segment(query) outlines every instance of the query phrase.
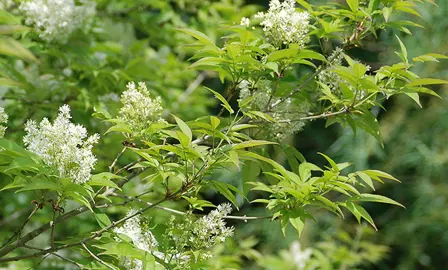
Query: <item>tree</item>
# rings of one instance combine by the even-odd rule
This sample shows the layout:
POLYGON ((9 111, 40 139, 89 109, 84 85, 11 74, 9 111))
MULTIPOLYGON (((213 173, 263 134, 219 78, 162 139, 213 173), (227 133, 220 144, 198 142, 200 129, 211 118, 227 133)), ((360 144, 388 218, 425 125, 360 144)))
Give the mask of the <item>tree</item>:
MULTIPOLYGON (((269 219, 277 223, 284 235, 289 225, 300 235, 306 223, 314 218, 315 210, 324 209, 342 218, 349 212, 360 222, 364 220, 376 229, 376 225, 362 203, 367 201, 404 206, 390 198, 367 191, 375 188, 374 182, 400 181, 388 173, 372 169, 344 173, 351 163, 337 163, 325 154, 319 153, 328 165, 321 167, 308 161, 295 147, 291 139, 311 121, 325 120, 327 126, 338 124, 350 127, 356 135, 361 129, 382 144, 378 121, 372 110, 381 107, 384 99, 403 94, 420 104, 419 93, 439 96, 427 86, 448 83, 441 79, 420 77, 411 70, 415 63, 447 58, 443 55, 432 53, 409 59, 405 44, 397 37, 399 62, 374 69, 351 56, 351 51, 390 27, 409 33, 408 26, 419 26, 412 21, 392 20, 395 13, 417 14, 414 1, 350 1, 315 6, 301 0, 271 1, 268 10, 254 15, 256 8, 235 2, 228 11, 218 2, 188 5, 183 2, 152 1, 142 5, 125 1, 79 1, 30 0, 22 3, 5 3, 1 18, 4 23, 0 51, 5 57, 2 61, 0 82, 8 87, 5 96, 9 101, 0 119, 5 124, 10 113, 12 126, 1 141, 2 196, 16 202, 19 196, 33 203, 32 210, 15 202, 12 214, 17 221, 9 222, 0 254, 0 263, 18 261, 24 265, 37 267, 53 256, 68 264, 91 269, 212 269, 225 256, 214 249, 234 234, 235 227, 227 225, 228 221, 253 222, 269 219), (268 213, 261 216, 230 215, 234 208, 255 207, 264 203, 268 213), (48 109, 60 108, 58 116, 36 122, 48 109), (220 107, 215 115, 206 110, 213 95, 220 107), (206 199, 208 192, 218 193, 224 203, 218 204, 206 199), (238 18, 239 25, 231 23, 236 10, 249 17, 238 18), (241 176, 237 179, 222 179, 226 171, 241 176), (63 227, 69 224, 81 224, 73 232, 63 227), (210 87, 199 87, 207 77, 220 79, 206 82, 210 87), (146 26, 147 22, 156 23, 162 31, 146 26), (185 21, 183 15, 189 12, 198 12, 185 21), (83 125, 74 123, 71 116, 82 119, 83 125), (227 26, 220 27, 218 22, 227 18, 227 26), (32 223, 38 226, 25 232, 25 228, 32 223), (109 89, 123 91, 120 96, 109 89), (31 246, 31 241, 38 241, 39 246, 31 246), (87 116, 92 109, 94 120, 87 116), (24 123, 25 135, 19 130, 24 123), (211 21, 204 14, 213 15, 211 21)), ((340 262, 328 255, 328 249, 316 248, 311 253, 308 249, 294 266, 299 269, 338 266, 342 269, 355 266, 368 259, 362 251, 349 253, 353 259, 340 262)), ((269 267, 269 259, 259 256, 248 239, 243 252, 232 254, 233 268, 241 267, 241 256, 253 258, 264 267, 269 267)))

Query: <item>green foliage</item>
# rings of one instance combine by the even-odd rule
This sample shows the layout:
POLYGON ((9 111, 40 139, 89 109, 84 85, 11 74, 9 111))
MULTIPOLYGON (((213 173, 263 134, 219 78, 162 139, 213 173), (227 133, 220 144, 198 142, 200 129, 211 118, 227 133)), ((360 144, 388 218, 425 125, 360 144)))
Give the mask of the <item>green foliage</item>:
MULTIPOLYGON (((52 255, 66 263, 90 269, 244 269, 257 265, 270 269, 354 268, 378 262, 387 250, 384 246, 361 240, 362 226, 353 240, 348 233, 340 232, 338 238, 321 242, 299 262, 285 251, 264 257, 254 238, 227 240, 235 229, 244 231, 243 221, 253 224, 269 219, 286 238, 293 229, 295 238, 303 237, 311 220, 317 223, 324 209, 343 219, 350 212, 360 224, 365 221, 377 230, 368 202, 405 207, 389 196, 372 193, 385 180, 401 182, 389 173, 374 169, 359 169, 344 173, 351 163, 337 161, 322 153, 318 162, 305 159, 291 139, 315 120, 325 120, 325 128, 337 123, 354 131, 363 130, 384 147, 384 137, 377 113, 387 99, 401 95, 409 97, 421 107, 421 94, 440 97, 430 86, 448 84, 447 80, 420 76, 413 70, 420 65, 448 58, 444 54, 428 53, 411 58, 405 43, 397 36, 395 42, 400 48, 396 62, 372 67, 355 58, 353 52, 391 28, 410 34, 408 27, 421 25, 396 17, 410 14, 419 16, 416 1, 387 0, 331 2, 320 5, 297 1, 301 8, 294 9, 295 1, 272 2, 268 13, 251 17, 250 26, 234 24, 244 15, 249 17, 262 8, 236 1, 162 1, 98 0, 93 28, 73 33, 67 43, 47 42, 36 36, 36 29, 22 25, 28 21, 18 1, 0 12, 0 55, 0 81, 5 107, 10 117, 7 139, 0 139, 0 190, 5 207, 1 214, 17 213, 23 223, 12 220, 1 235, 0 263, 25 260, 28 267, 45 267, 44 261, 52 255), (17 144, 22 141, 24 124, 27 119, 40 119, 53 113, 63 104, 71 104, 74 119, 82 125, 71 125, 65 143, 55 142, 46 134, 46 118, 39 127, 42 137, 35 136, 38 143, 60 154, 49 160, 43 150, 17 144), (81 138, 75 149, 81 151, 76 158, 82 160, 91 154, 92 145, 85 128, 102 134, 100 145, 93 150, 97 160, 95 171, 87 182, 81 184, 66 177, 65 170, 76 169, 77 162, 65 163, 64 155, 70 155, 71 133, 81 138), (286 27, 284 14, 288 14, 287 21, 307 22, 296 29, 286 27), (301 40, 274 40, 296 31, 301 40), (230 202, 241 214, 230 215, 231 206, 221 201, 230 202), (257 215, 247 216, 244 211, 261 210, 257 215), (32 202, 32 209, 25 207, 25 202, 32 202), (62 250, 69 250, 70 254, 58 254, 62 250), (137 87, 129 81, 140 81, 137 87), (37 229, 28 230, 29 223, 37 229)), ((26 123, 26 133, 32 128, 26 123)))

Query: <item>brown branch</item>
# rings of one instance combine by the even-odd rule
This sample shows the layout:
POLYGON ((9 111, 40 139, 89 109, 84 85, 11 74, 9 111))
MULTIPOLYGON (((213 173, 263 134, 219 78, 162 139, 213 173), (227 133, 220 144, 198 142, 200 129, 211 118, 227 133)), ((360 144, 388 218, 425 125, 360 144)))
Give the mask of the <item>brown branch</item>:
MULTIPOLYGON (((6 255, 17 248, 22 247, 29 241, 35 238, 52 227, 49 223, 46 223, 17 240, 14 244, 7 246, 0 250, 0 259, 6 255)), ((85 212, 89 210, 86 206, 82 206, 71 211, 59 217, 54 221, 54 225, 61 223, 68 219, 78 215, 85 212)), ((138 172, 134 172, 118 183, 117 184, 118 187, 122 187, 124 185, 137 175, 140 173, 138 172)), ((107 196, 108 194, 116 191, 116 188, 112 188, 107 190, 103 194, 103 196, 107 196)))
POLYGON ((115 227, 129 219, 141 214, 152 208, 153 208, 167 200, 172 198, 184 192, 185 191, 180 191, 175 193, 174 192, 171 196, 167 196, 161 200, 140 210, 131 215, 125 217, 115 222, 113 222, 109 225, 93 233, 92 235, 74 243, 62 245, 57 247, 45 249, 41 251, 31 254, 13 257, 5 258, 0 258, 0 263, 8 262, 12 261, 16 261, 24 259, 37 257, 60 250, 84 244, 100 236, 105 232, 115 227))

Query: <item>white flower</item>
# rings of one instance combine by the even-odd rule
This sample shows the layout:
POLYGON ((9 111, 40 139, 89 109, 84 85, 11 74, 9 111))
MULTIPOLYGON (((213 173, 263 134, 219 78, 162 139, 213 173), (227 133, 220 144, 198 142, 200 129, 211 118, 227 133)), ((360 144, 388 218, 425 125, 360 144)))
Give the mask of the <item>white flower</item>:
MULTIPOLYGON (((8 116, 5 111, 3 107, 0 107, 0 124, 6 124, 8 120, 8 116)), ((7 127, 0 125, 0 138, 3 138, 5 134, 7 127)))
POLYGON ((190 213, 182 217, 181 221, 177 221, 173 216, 169 221, 167 231, 165 236, 175 243, 175 248, 169 251, 169 256, 175 259, 182 269, 189 269, 188 266, 191 262, 204 260, 211 257, 210 249, 216 245, 225 241, 229 237, 233 235, 234 227, 226 227, 226 223, 223 218, 231 212, 232 208, 230 204, 226 203, 220 205, 214 210, 207 215, 199 219, 197 219, 190 213), (194 259, 191 255, 184 255, 187 253, 192 253, 196 254, 194 259))
MULTIPOLYGON (((142 222, 139 215, 138 215, 126 220, 123 226, 115 228, 114 232, 128 236, 132 241, 135 246, 139 249, 149 252, 157 248, 158 243, 153 235, 150 230, 146 230, 146 231, 142 229, 142 222)), ((126 214, 129 216, 134 214, 138 211, 132 209, 126 214)))
POLYGON ((61 177, 70 178, 72 182, 80 184, 87 182, 91 176, 91 172, 97 160, 92 151, 93 145, 97 143, 99 139, 98 133, 87 138, 87 130, 81 125, 76 125, 70 122, 70 106, 64 105, 59 108, 59 113, 53 124, 45 117, 38 126, 34 120, 28 120, 24 129, 27 133, 24 138, 24 142, 28 150, 40 156, 47 165, 56 169, 59 173, 61 177))
POLYGON ((135 82, 130 82, 127 86, 127 90, 121 95, 121 101, 123 105, 120 111, 120 119, 127 123, 133 132, 139 132, 149 127, 153 123, 165 122, 161 117, 163 110, 160 97, 153 99, 150 96, 145 83, 140 82, 136 88, 135 82))
POLYGON ((83 5, 76 5, 74 0, 30 0, 28 1, 23 1, 19 7, 20 11, 24 12, 25 18, 25 24, 34 26, 41 38, 49 42, 53 41, 57 41, 62 43, 66 42, 71 33, 85 27, 89 27, 95 14, 95 1, 89 0, 79 0, 78 2, 83 5))
POLYGON ((301 248, 299 241, 295 241, 291 244, 289 252, 294 262, 297 267, 296 269, 299 270, 303 270, 305 267, 310 258, 312 253, 312 249, 306 249, 302 251, 301 248))
POLYGON ((250 24, 250 19, 246 17, 243 17, 240 22, 240 25, 248 27, 250 24))
MULTIPOLYGON (((113 232, 125 235, 130 238, 135 247, 144 251, 149 252, 156 250, 158 246, 158 242, 157 241, 149 229, 145 230, 142 225, 143 223, 138 215, 125 221, 122 227, 116 227, 113 232)), ((139 270, 143 269, 143 265, 142 261, 138 259, 130 258, 126 257, 124 260, 123 265, 125 269, 134 270, 139 270)), ((132 209, 126 214, 129 216, 134 214, 137 212, 132 209)))
POLYGON ((309 29, 309 21, 310 17, 308 12, 296 12, 294 7, 295 5, 295 0, 286 0, 281 3, 277 0, 270 0, 269 9, 267 13, 260 12, 254 16, 261 19, 260 25, 265 27, 263 28, 268 38, 274 45, 279 46, 282 44, 286 44, 297 43, 301 48, 310 40, 307 36, 309 29))

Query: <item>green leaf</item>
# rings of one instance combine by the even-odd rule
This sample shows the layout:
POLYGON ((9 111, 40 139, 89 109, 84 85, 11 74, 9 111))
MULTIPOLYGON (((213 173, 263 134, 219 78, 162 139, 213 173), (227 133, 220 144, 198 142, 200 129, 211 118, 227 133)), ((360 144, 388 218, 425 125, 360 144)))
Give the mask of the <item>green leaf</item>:
POLYGON ((374 11, 378 9, 380 4, 380 0, 370 0, 369 3, 368 9, 371 15, 373 12, 374 11))
POLYGON ((19 82, 6 78, 0 78, 0 85, 9 86, 23 86, 23 84, 19 82))
POLYGON ((345 206, 349 211, 353 213, 353 214, 357 219, 359 224, 361 220, 360 218, 362 217, 363 218, 371 224, 373 228, 377 231, 377 228, 372 218, 368 212, 361 206, 353 203, 351 202, 347 202, 346 201, 345 206))
POLYGON ((125 177, 119 176, 111 173, 105 172, 104 172, 102 173, 96 174, 91 177, 91 178, 87 183, 88 185, 93 186, 101 186, 101 187, 105 186, 115 188, 121 190, 117 185, 117 184, 110 180, 113 179, 122 179, 125 177))
POLYGON ((393 176, 387 173, 377 170, 364 170, 363 172, 371 177, 376 180, 380 180, 379 177, 392 180, 400 183, 402 182, 393 176))
POLYGON ((234 113, 234 111, 231 107, 229 103, 227 101, 222 95, 215 91, 207 87, 204 87, 208 90, 214 94, 216 98, 220 100, 222 102, 222 106, 224 106, 229 113, 232 114, 234 113))
POLYGON ((15 33, 20 32, 22 32, 30 30, 30 28, 22 25, 0 25, 0 35, 6 35, 15 33))
POLYGON ((401 53, 397 53, 396 51, 396 53, 401 59, 404 63, 408 63, 408 58, 407 60, 408 55, 407 50, 404 44, 398 36, 396 34, 396 38, 397 38, 400 45, 401 51, 401 53))
POLYGON ((111 223, 111 222, 108 216, 100 210, 98 209, 94 209, 94 215, 97 222, 101 228, 104 228, 110 225, 111 223))
POLYGON ((4 172, 8 172, 16 170, 19 171, 27 171, 38 172, 40 167, 38 163, 34 160, 28 157, 16 157, 18 158, 14 158, 7 168, 5 168, 4 172))
POLYGON ((63 187, 58 183, 46 179, 40 178, 33 178, 33 180, 20 189, 15 192, 20 192, 34 190, 47 190, 62 191, 63 187))
POLYGON ((148 252, 145 252, 144 258, 143 261, 143 270, 152 270, 156 269, 155 258, 153 255, 148 252))
POLYGON ((193 29, 179 28, 175 28, 175 29, 185 33, 195 38, 201 43, 205 45, 212 45, 216 47, 215 43, 206 35, 203 33, 193 29))
POLYGON ((321 54, 311 50, 303 49, 305 50, 301 50, 299 54, 297 55, 296 59, 315 59, 319 60, 323 62, 325 62, 327 61, 325 57, 321 54))
POLYGON ((448 80, 437 79, 433 78, 420 78, 415 80, 414 80, 407 84, 407 86, 417 86, 426 85, 443 84, 448 84, 448 80))
POLYGON ((265 145, 276 144, 278 143, 268 141, 260 140, 250 140, 252 141, 247 141, 237 144, 232 147, 233 150, 244 149, 244 148, 248 148, 265 145))
POLYGON ((236 201, 235 195, 230 191, 231 187, 236 188, 231 185, 226 183, 220 182, 213 180, 210 182, 213 187, 214 187, 215 190, 226 198, 238 209, 238 205, 236 201))
POLYGON ((338 205, 330 200, 320 195, 312 196, 314 197, 312 198, 316 200, 321 204, 318 204, 329 210, 337 215, 342 218, 344 218, 343 212, 341 210, 338 205))
POLYGON ((38 62, 38 59, 27 49, 20 43, 13 39, 14 38, 6 37, 0 37, 0 54, 2 54, 10 56, 18 57, 27 61, 34 62, 38 62))
POLYGON ((28 182, 26 178, 20 175, 15 177, 13 182, 5 186, 1 189, 0 190, 1 191, 9 189, 13 189, 25 186, 28 182))
POLYGON ((128 256, 134 258, 142 259, 143 256, 142 251, 132 246, 131 244, 123 242, 109 242, 109 243, 101 245, 93 245, 101 250, 105 250, 102 252, 98 254, 100 255, 109 255, 128 256))
POLYGON ((244 163, 242 167, 241 176, 243 190, 243 194, 246 196, 247 195, 249 190, 249 186, 248 183, 251 182, 256 182, 257 176, 260 174, 261 170, 257 162, 251 161, 250 160, 245 162, 244 163))
POLYGON ((176 122, 183 134, 185 134, 188 138, 189 142, 187 143, 191 143, 192 139, 192 132, 188 125, 182 120, 174 115, 172 115, 175 119, 176 122))
POLYGON ((346 1, 348 5, 352 11, 352 12, 356 12, 358 10, 359 4, 359 0, 346 0, 346 1))
POLYGON ((336 163, 329 157, 324 154, 319 152, 318 154, 324 157, 330 164, 332 168, 335 172, 339 172, 340 170, 336 163))
POLYGON ((132 131, 127 124, 122 123, 118 123, 110 128, 104 133, 107 134, 111 132, 121 132, 125 133, 132 134, 132 131))
POLYGON ((448 56, 447 56, 440 54, 432 53, 428 53, 430 54, 426 54, 413 58, 414 63, 415 62, 440 62, 436 59, 448 59, 448 56))
POLYGON ((418 93, 414 93, 404 92, 404 94, 408 96, 415 101, 420 108, 422 108, 422 106, 420 102, 420 99, 418 93))
POLYGON ((348 199, 348 201, 352 201, 369 202, 373 202, 391 204, 395 205, 405 208, 403 205, 387 197, 381 195, 373 194, 368 194, 364 193, 356 196, 354 196, 348 199))
POLYGON ((363 172, 357 172, 356 174, 370 187, 374 190, 375 190, 375 187, 374 187, 372 179, 365 173, 363 172))
POLYGON ((372 113, 372 112, 368 110, 366 111, 362 111, 364 112, 356 117, 354 122, 357 127, 359 127, 371 135, 375 138, 380 142, 382 147, 384 146, 382 140, 381 133, 379 128, 379 124, 376 118, 372 113))
POLYGON ((220 119, 214 116, 210 116, 210 121, 212 129, 214 130, 218 127, 220 123, 220 119))
POLYGON ((87 199, 83 196, 80 194, 76 192, 70 191, 65 191, 64 194, 70 199, 80 203, 80 204, 86 206, 93 214, 93 210, 90 203, 88 199, 87 199))
POLYGON ((295 228, 297 232, 299 237, 300 237, 304 227, 305 223, 305 218, 303 217, 298 217, 296 218, 289 218, 289 223, 295 228))
POLYGON ((284 49, 275 51, 268 55, 267 62, 275 62, 280 60, 293 58, 297 55, 299 51, 298 48, 291 48, 287 49, 284 49))

